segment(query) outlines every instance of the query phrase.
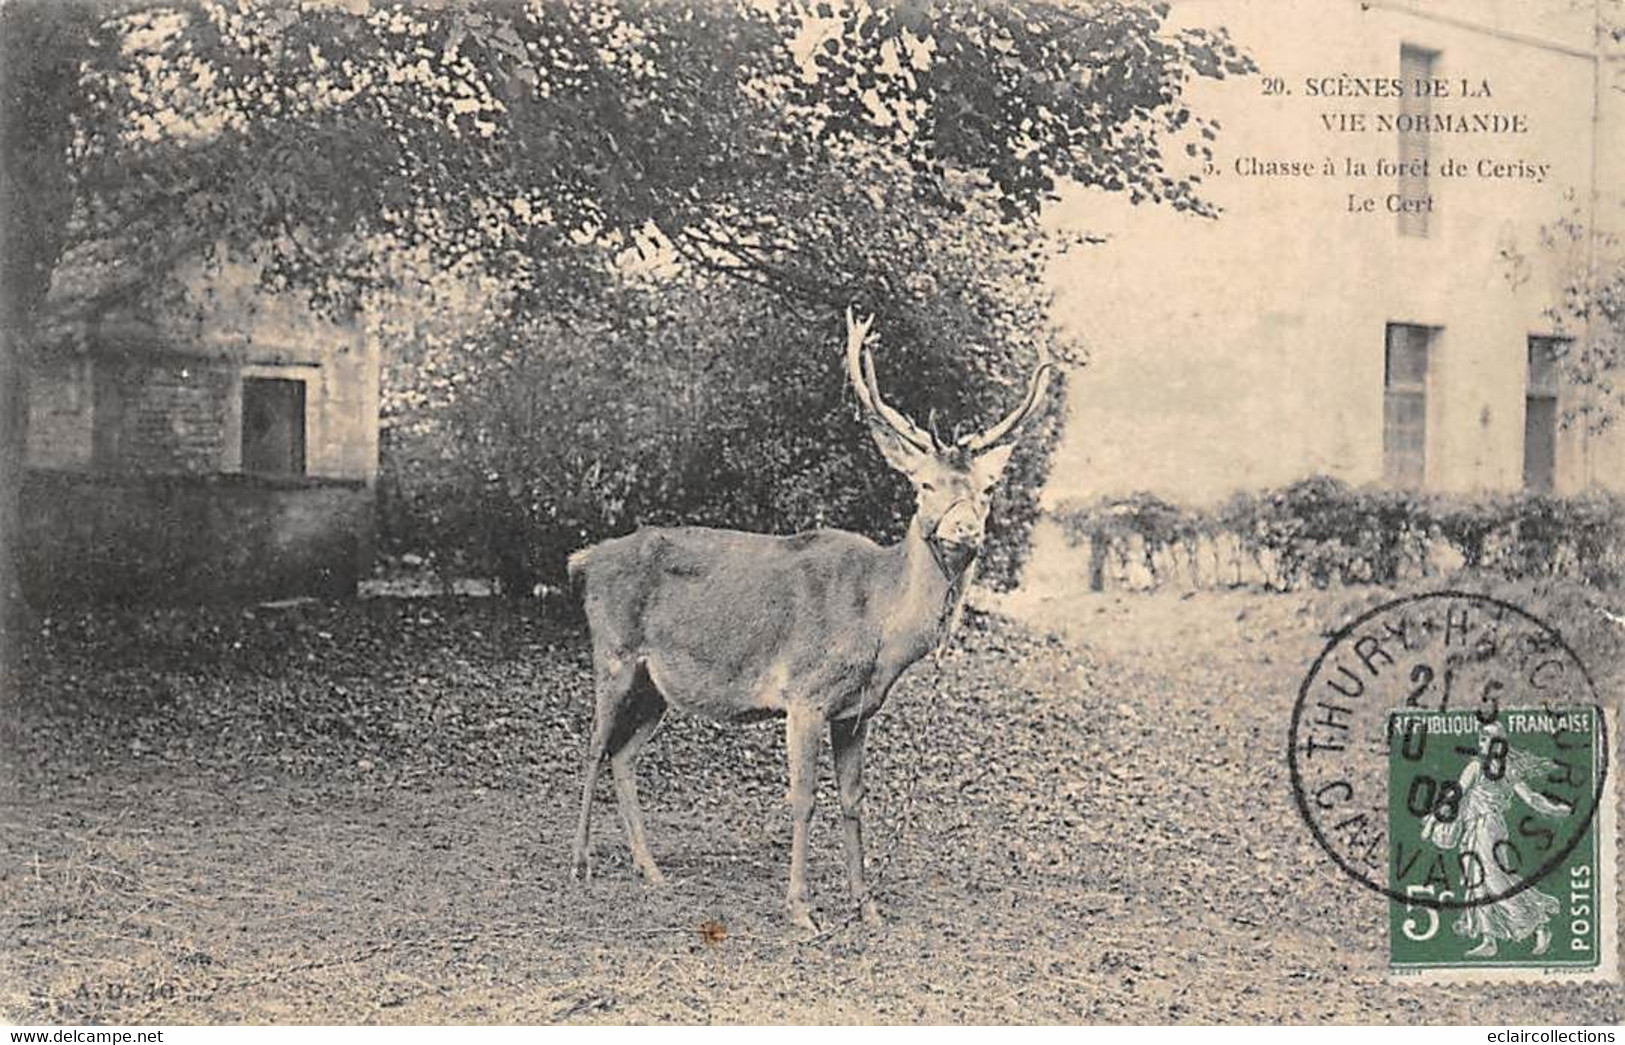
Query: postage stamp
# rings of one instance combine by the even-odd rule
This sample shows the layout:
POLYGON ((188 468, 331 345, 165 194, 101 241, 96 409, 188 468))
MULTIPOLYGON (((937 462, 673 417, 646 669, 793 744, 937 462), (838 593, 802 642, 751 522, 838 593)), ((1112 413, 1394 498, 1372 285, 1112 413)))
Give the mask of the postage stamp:
POLYGON ((1289 755, 1296 801, 1313 835, 1343 871, 1390 904, 1389 969, 1395 977, 1466 981, 1550 978, 1617 980, 1617 868, 1614 788, 1609 773, 1609 716, 1588 670, 1554 627, 1516 606, 1473 593, 1435 592, 1387 603, 1361 616, 1336 634, 1305 676, 1294 711, 1289 755))
POLYGON ((1603 731, 1595 707, 1555 713, 1533 708, 1503 709, 1487 723, 1475 712, 1393 712, 1389 768, 1389 880, 1392 891, 1443 901, 1460 900, 1463 906, 1445 909, 1391 902, 1390 961, 1393 971, 1539 970, 1547 976, 1604 972, 1615 949, 1607 931, 1617 922, 1612 896, 1612 863, 1603 863, 1602 828, 1611 828, 1606 801, 1587 825, 1573 819, 1587 809, 1586 794, 1601 772, 1603 731))

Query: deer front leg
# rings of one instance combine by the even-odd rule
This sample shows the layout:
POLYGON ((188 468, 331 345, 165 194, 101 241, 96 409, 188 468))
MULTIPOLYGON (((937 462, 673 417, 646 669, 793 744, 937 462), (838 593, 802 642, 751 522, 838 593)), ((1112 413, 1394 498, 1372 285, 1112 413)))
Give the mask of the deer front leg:
POLYGON ((858 903, 865 922, 877 926, 881 920, 878 906, 869 893, 865 872, 861 809, 864 796, 862 769, 867 728, 867 721, 831 721, 830 729, 835 768, 843 817, 844 850, 848 882, 853 899, 858 903))
POLYGON ((807 883, 807 866, 808 844, 813 807, 822 719, 814 709, 792 706, 787 715, 787 743, 789 766, 789 792, 792 821, 792 840, 787 907, 790 920, 797 925, 816 932, 818 927, 812 916, 807 883))

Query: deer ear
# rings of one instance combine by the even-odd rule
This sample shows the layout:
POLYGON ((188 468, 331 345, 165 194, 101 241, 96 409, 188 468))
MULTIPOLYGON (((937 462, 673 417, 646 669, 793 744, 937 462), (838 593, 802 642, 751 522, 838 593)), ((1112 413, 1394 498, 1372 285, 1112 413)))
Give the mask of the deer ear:
POLYGON ((1013 442, 992 449, 976 457, 972 463, 972 478, 984 491, 989 490, 998 482, 1008 464, 1015 447, 1013 442))
POLYGON ((909 476, 914 475, 924 460, 925 454, 884 425, 870 423, 869 428, 871 436, 882 455, 893 469, 909 476))

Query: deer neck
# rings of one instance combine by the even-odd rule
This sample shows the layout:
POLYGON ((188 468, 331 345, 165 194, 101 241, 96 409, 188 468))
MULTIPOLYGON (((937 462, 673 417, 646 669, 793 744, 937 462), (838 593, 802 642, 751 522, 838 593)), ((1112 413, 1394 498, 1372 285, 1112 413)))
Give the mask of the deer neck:
POLYGON ((892 548, 893 566, 889 580, 889 612, 886 627, 888 641, 901 645, 906 660, 911 661, 935 648, 946 636, 959 616, 966 590, 975 570, 975 559, 958 569, 940 559, 916 517, 902 541, 892 548))

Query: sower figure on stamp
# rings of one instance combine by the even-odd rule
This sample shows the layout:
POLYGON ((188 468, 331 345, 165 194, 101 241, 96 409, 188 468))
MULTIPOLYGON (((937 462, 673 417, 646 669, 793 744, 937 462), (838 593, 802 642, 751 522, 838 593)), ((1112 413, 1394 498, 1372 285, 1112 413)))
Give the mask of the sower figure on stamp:
MULTIPOLYGON (((1458 778, 1462 793, 1457 818, 1446 822, 1430 814, 1422 823, 1422 838, 1443 850, 1459 849, 1466 901, 1511 893, 1516 884, 1501 862, 1501 853, 1509 838, 1506 814, 1516 797, 1542 816, 1560 818, 1570 815, 1571 808, 1542 796, 1529 785, 1557 767, 1552 761, 1509 746, 1503 728, 1493 723, 1482 728, 1478 738, 1479 756, 1470 760, 1458 778)), ((1500 900, 1465 908, 1452 925, 1458 937, 1481 938, 1481 943, 1466 952, 1466 957, 1487 958, 1496 956, 1500 941, 1522 941, 1534 935, 1533 956, 1544 955, 1553 939, 1547 924, 1560 910, 1559 900, 1531 885, 1500 900)))

